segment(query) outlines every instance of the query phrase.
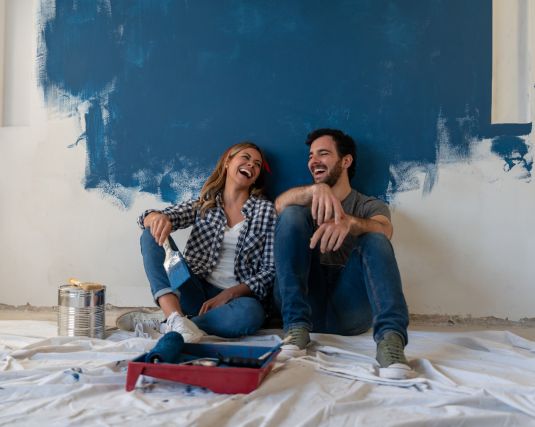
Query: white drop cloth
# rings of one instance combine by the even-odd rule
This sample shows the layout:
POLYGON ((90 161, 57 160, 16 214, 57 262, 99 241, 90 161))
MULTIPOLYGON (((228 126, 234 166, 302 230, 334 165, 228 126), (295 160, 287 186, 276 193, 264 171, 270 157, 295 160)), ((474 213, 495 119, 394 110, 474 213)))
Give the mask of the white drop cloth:
MULTIPOLYGON (((219 395, 204 389, 145 377, 144 383, 133 392, 125 392, 126 362, 153 347, 156 341, 117 331, 105 340, 82 338, 56 337, 56 322, 38 321, 0 321, 0 426, 68 426, 124 425, 231 426, 385 426, 535 426, 535 343, 508 332, 411 332, 406 353, 418 377, 403 381, 383 380, 376 376, 375 345, 370 334, 353 337, 312 334, 314 344, 305 358, 290 360, 270 373, 258 389, 247 395, 219 395)), ((247 340, 266 346, 274 344, 279 337, 268 335, 247 340)))

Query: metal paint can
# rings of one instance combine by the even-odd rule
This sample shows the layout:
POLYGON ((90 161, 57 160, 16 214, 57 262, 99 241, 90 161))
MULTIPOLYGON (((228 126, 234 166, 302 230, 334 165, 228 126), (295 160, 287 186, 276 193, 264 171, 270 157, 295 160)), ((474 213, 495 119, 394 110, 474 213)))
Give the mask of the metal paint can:
POLYGON ((81 336, 104 339, 105 335, 105 285, 98 289, 85 289, 80 286, 70 284, 60 286, 58 290, 58 336, 81 336))

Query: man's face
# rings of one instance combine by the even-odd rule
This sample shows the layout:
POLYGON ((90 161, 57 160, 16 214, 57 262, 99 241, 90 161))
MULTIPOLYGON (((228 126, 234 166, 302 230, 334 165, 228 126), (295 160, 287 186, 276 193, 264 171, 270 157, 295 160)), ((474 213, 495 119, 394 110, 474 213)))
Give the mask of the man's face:
POLYGON ((331 136, 326 135, 315 139, 310 146, 308 166, 315 183, 325 183, 330 186, 335 185, 343 171, 342 160, 339 156, 336 149, 336 144, 331 136))

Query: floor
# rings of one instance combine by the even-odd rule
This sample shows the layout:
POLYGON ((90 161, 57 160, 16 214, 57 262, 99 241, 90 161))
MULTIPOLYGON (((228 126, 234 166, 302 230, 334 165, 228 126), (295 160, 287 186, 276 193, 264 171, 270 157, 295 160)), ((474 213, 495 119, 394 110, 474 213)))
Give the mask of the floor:
MULTIPOLYGON (((131 362, 155 347, 155 339, 114 329, 115 318, 131 308, 107 307, 106 322, 109 329, 105 340, 57 336, 57 311, 52 308, 0 306, 0 426, 75 425, 79 427, 99 425, 166 425, 208 427, 215 425, 236 427, 256 425, 284 427, 325 426, 350 427, 356 425, 399 427, 457 426, 472 427, 535 426, 535 326, 532 319, 515 322, 494 318, 476 319, 447 316, 412 316, 406 353, 412 370, 407 379, 389 379, 382 376, 375 359, 376 347, 370 332, 352 337, 314 333, 306 356, 268 362, 273 369, 267 376, 249 368, 188 366, 131 362), (226 387, 246 386, 248 391, 230 391, 226 387)), ((240 346, 250 353, 254 347, 263 353, 280 341, 280 330, 264 330, 256 336, 245 338, 239 342, 222 342, 216 337, 205 337, 201 343, 207 349, 220 345, 218 352, 233 352, 240 346)))
MULTIPOLYGON (((411 315, 411 323, 408 331, 420 331, 439 332, 444 331, 451 332, 474 331, 483 331, 487 330, 500 331, 507 330, 529 340, 535 341, 535 319, 524 319, 520 321, 513 321, 491 317, 485 318, 463 318, 452 316, 430 315, 411 315)), ((11 306, 0 304, 0 320, 57 320, 57 311, 55 307, 11 306)), ((138 309, 134 307, 122 307, 108 306, 106 312, 106 325, 107 329, 111 329, 115 327, 115 320, 119 315, 128 311, 138 309)))

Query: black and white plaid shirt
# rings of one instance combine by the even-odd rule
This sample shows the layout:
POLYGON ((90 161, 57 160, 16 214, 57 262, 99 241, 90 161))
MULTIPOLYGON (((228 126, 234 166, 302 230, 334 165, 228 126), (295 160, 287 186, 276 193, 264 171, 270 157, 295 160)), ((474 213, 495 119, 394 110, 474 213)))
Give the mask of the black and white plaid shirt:
MULTIPOLYGON (((234 274, 238 283, 245 283, 259 300, 264 300, 272 286, 275 275, 274 256, 274 231, 276 219, 276 213, 273 203, 267 200, 251 196, 244 205, 241 211, 245 219, 237 241, 234 274)), ((192 230, 184 252, 184 256, 192 272, 204 278, 211 272, 218 262, 227 223, 220 196, 217 197, 217 206, 206 211, 204 218, 201 218, 199 209, 194 208, 195 199, 168 207, 160 211, 156 210, 147 210, 138 218, 138 224, 142 229, 145 217, 152 212, 160 212, 169 216, 174 231, 192 226, 192 230)))

